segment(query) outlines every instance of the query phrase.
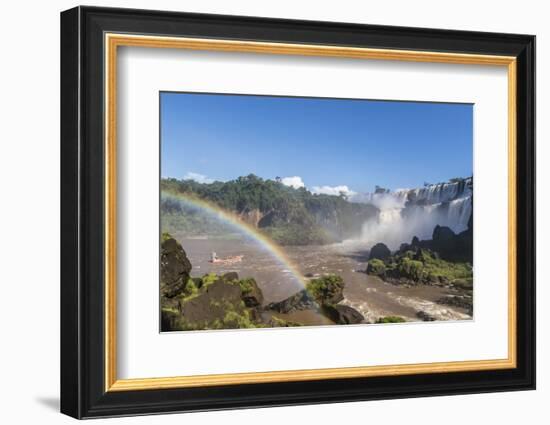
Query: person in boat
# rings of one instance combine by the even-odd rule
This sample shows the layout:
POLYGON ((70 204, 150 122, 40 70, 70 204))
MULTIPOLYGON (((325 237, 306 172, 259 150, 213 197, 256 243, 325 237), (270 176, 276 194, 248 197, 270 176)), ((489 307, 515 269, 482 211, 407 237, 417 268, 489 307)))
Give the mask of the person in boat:
POLYGON ((216 263, 221 264, 230 264, 242 261, 243 255, 234 256, 223 258, 219 258, 215 252, 211 252, 211 258, 210 262, 216 264, 216 263))

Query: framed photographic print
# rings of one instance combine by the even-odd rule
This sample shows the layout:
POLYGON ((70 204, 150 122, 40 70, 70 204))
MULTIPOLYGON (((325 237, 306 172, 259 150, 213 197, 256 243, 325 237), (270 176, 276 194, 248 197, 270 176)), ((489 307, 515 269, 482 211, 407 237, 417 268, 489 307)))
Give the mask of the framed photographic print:
POLYGON ((88 7, 78 7, 61 13, 61 159, 62 165, 61 412, 79 418, 530 389, 535 388, 535 307, 534 36, 88 7))

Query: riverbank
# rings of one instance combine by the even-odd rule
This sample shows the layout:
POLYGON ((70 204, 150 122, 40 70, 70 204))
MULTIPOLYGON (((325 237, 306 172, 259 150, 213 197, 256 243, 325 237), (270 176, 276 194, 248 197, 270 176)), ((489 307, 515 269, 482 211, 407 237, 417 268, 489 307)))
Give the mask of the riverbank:
MULTIPOLYGON (((348 306, 359 312, 364 318, 365 323, 375 323, 384 317, 397 316, 406 321, 441 320, 464 320, 472 317, 464 306, 443 304, 439 301, 455 294, 451 288, 423 285, 409 287, 387 283, 375 276, 369 276, 364 272, 369 256, 363 242, 348 241, 341 244, 285 247, 284 252, 298 268, 305 281, 331 274, 340 275, 345 283, 343 291, 343 299, 339 304, 348 306)), ((181 241, 193 266, 192 276, 197 277, 210 273, 223 274, 235 271, 241 277, 253 277, 263 293, 263 306, 284 300, 303 289, 303 284, 267 250, 253 241, 245 238, 223 239, 199 238, 186 238, 176 234, 181 241), (212 264, 208 261, 212 251, 221 257, 243 255, 243 261, 229 266, 212 264)), ((330 318, 314 310, 299 310, 288 313, 272 312, 262 314, 309 326, 334 324, 330 318)))

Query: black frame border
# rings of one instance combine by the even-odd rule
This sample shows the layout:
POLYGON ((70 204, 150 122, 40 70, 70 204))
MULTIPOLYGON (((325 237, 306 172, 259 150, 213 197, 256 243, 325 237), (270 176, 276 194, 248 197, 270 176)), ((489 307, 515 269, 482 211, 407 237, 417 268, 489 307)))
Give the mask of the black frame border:
POLYGON ((396 27, 308 21, 80 6, 61 13, 61 412, 76 418, 83 418, 321 403, 535 389, 535 36, 527 35, 396 27), (323 380, 155 390, 105 392, 104 377, 104 192, 104 32, 110 32, 340 46, 513 56, 517 58, 517 363, 516 369, 323 380))

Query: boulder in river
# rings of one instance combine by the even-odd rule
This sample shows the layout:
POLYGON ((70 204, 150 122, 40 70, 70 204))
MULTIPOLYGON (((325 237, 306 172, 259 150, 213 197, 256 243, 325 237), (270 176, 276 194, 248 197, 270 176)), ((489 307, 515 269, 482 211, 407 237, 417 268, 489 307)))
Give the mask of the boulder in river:
POLYGON ((183 293, 190 277, 192 266, 182 246, 172 237, 165 232, 161 246, 160 270, 161 292, 162 295, 169 298, 183 293))
POLYGON ((328 304, 332 305, 336 304, 344 299, 343 290, 344 292, 345 283, 341 277, 334 274, 328 275, 313 279, 308 283, 306 289, 318 304, 323 305, 328 304))
POLYGON ((322 309, 323 313, 330 319, 337 324, 359 324, 364 322, 364 318, 363 315, 353 308, 349 306, 345 305, 325 305, 322 309))
POLYGON ((226 282, 229 282, 234 281, 239 279, 239 276, 237 272, 227 272, 221 276, 221 279, 226 282))
POLYGON ((319 310, 321 306, 333 306, 344 299, 343 291, 345 283, 341 277, 337 275, 328 275, 316 279, 312 279, 308 284, 306 288, 281 301, 268 304, 264 309, 275 311, 279 313, 291 313, 295 311, 312 309, 319 310))
POLYGON ((421 310, 416 313, 417 318, 421 319, 423 321, 433 321, 437 320, 435 317, 426 312, 422 310, 421 310))
POLYGON ((372 247, 370 251, 369 258, 369 260, 374 259, 376 259, 385 260, 391 256, 391 252, 387 246, 382 243, 378 243, 372 247))
POLYGON ((242 293, 242 299, 247 307, 258 307, 262 305, 264 299, 263 294, 261 290, 256 282, 252 277, 247 279, 240 279, 239 283, 242 293))
POLYGON ((304 289, 285 299, 281 301, 271 303, 266 306, 266 310, 272 310, 281 313, 285 314, 300 310, 317 309, 319 308, 319 304, 316 303, 311 294, 305 289, 304 289))

